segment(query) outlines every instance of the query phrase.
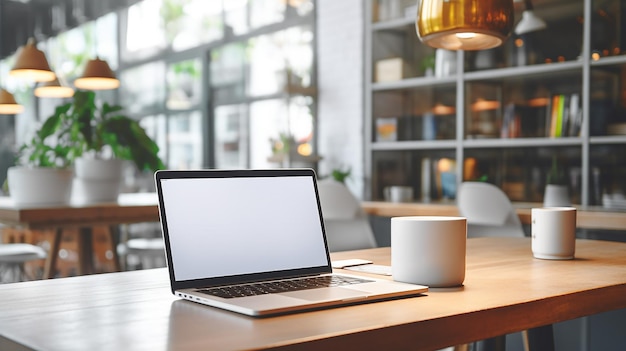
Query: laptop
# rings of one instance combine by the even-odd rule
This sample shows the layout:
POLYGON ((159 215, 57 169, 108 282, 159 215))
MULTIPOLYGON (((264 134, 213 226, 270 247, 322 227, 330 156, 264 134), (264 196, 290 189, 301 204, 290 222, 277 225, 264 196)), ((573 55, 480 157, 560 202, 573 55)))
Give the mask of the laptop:
POLYGON ((333 274, 317 188, 315 172, 311 169, 271 169, 267 170, 162 170, 154 173, 159 202, 159 208, 172 293, 184 299, 252 316, 267 316, 335 306, 417 295, 427 291, 428 287, 366 277, 333 274))

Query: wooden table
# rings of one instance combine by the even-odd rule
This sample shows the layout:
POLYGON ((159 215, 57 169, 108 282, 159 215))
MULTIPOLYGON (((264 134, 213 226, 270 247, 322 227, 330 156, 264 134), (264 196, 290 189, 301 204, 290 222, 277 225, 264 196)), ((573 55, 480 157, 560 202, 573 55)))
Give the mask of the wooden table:
MULTIPOLYGON (((12 226, 34 229, 53 229, 55 233, 45 267, 44 277, 51 278, 54 274, 63 229, 72 228, 79 228, 78 243, 79 259, 78 274, 89 274, 93 272, 92 226, 103 225, 113 228, 119 224, 149 222, 159 221, 158 215, 157 198, 155 193, 141 193, 139 194, 121 194, 117 203, 104 203, 92 205, 79 205, 26 208, 16 208, 9 197, 0 197, 0 223, 12 226)), ((361 205, 368 214, 387 217, 415 215, 459 215, 455 202, 439 203, 395 203, 376 201, 365 201, 361 205)), ((582 228, 626 230, 626 212, 607 211, 599 207, 579 208, 577 216, 577 227, 582 228)), ((530 203, 516 203, 517 211, 523 223, 530 224, 530 209, 541 205, 530 203)), ((117 270, 119 270, 119 259, 114 247, 113 252, 117 270)), ((111 241, 117 244, 118 236, 111 230, 111 241)))
MULTIPOLYGON (((366 201, 361 204, 367 214, 385 217, 404 216, 430 215, 459 216, 458 208, 454 202, 420 203, 396 203, 380 201, 366 201)), ((587 229, 626 230, 626 211, 611 210, 597 206, 575 206, 577 209, 577 227, 587 229)), ((531 224, 531 208, 536 207, 542 207, 541 203, 513 203, 522 223, 527 224, 531 224)))
MULTIPOLYGON (((104 274, 0 285, 0 296, 9 297, 0 300, 0 349, 10 349, 16 345, 39 350, 84 350, 88 349, 125 350, 180 350, 265 349, 306 350, 429 350, 460 344, 607 311, 626 308, 626 243, 585 240, 577 240, 576 260, 564 261, 539 260, 532 257, 529 238, 477 238, 468 240, 466 281, 460 289, 431 290, 425 296, 262 319, 257 319, 177 299, 170 293, 166 269, 160 269, 104 274)), ((380 264, 390 264, 390 248, 333 253, 333 259, 360 258, 371 259, 380 264)))
POLYGON ((92 227, 102 225, 107 226, 111 228, 110 232, 115 265, 119 271, 119 261, 116 248, 118 240, 115 225, 129 223, 152 222, 159 220, 156 193, 121 194, 117 203, 102 203, 90 205, 82 205, 76 204, 65 206, 57 206, 22 208, 16 208, 9 197, 0 197, 0 223, 11 226, 31 229, 54 230, 55 234, 50 244, 50 248, 44 270, 44 278, 50 278, 54 276, 63 229, 78 228, 80 233, 77 237, 79 262, 77 271, 80 275, 93 273, 93 250, 92 227))
MULTIPOLYGON (((159 221, 158 215, 157 198, 155 193, 140 193, 138 194, 121 194, 117 203, 103 203, 91 205, 77 205, 28 208, 16 208, 9 197, 0 197, 0 222, 7 225, 32 229, 51 229, 55 231, 45 269, 44 275, 47 279, 53 276, 63 229, 79 228, 78 243, 79 264, 78 269, 79 275, 93 273, 92 226, 103 225, 113 228, 119 224, 150 222, 159 221)), ((366 201, 361 204, 367 214, 387 217, 417 215, 446 215, 455 216, 459 215, 458 208, 454 202, 434 203, 396 203, 377 201, 366 201)), ((599 229, 626 230, 626 212, 607 211, 601 207, 579 207, 577 215, 577 227, 599 229)), ((515 203, 521 221, 526 224, 530 224, 530 209, 541 205, 533 203, 515 203)), ((114 261, 119 271, 119 261, 116 250, 113 248, 114 261)), ((118 236, 111 230, 111 241, 117 244, 118 236)))

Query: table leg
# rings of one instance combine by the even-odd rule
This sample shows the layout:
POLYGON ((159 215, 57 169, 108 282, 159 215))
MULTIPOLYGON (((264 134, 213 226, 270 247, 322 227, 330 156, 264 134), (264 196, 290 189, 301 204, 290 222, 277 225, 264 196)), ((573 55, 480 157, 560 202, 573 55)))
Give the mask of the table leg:
POLYGON ((79 260, 78 269, 78 275, 82 275, 91 274, 94 272, 93 249, 93 231, 91 227, 84 227, 79 229, 78 238, 78 256, 79 260))
POLYGON ((506 335, 499 336, 483 340, 477 341, 475 345, 475 350, 480 351, 502 351, 506 350, 506 335))
POLYGON ((49 279, 54 277, 56 268, 56 264, 60 247, 62 236, 62 232, 63 232, 61 228, 57 228, 54 233, 52 240, 50 244, 50 249, 47 256, 44 269, 44 273, 43 278, 45 279, 49 279))
POLYGON ((528 349, 531 351, 535 350, 548 351, 555 351, 553 329, 552 325, 540 326, 542 327, 533 328, 528 330, 528 349))
POLYGON ((113 256, 114 268, 116 272, 120 272, 121 270, 120 258, 118 254, 117 249, 120 239, 119 241, 120 233, 119 226, 110 226, 109 229, 111 248, 113 256))

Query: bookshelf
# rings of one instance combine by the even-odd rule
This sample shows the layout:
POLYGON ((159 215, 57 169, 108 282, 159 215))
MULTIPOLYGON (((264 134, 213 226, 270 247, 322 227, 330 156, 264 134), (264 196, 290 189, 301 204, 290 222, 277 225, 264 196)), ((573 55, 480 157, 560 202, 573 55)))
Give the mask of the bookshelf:
MULTIPOLYGON (((542 201, 547 173, 555 156, 566 170, 573 204, 602 205, 602 196, 626 193, 626 98, 626 0, 533 0, 535 12, 548 23, 547 30, 518 36, 513 34, 501 48, 474 52, 447 52, 422 45, 415 33, 413 1, 391 0, 369 0, 365 8, 366 107, 366 171, 370 182, 365 197, 382 201, 384 188, 391 185, 407 185, 413 187, 417 200, 445 198, 443 190, 435 183, 442 173, 454 173, 456 183, 466 180, 484 179, 501 187, 513 201, 542 201), (393 133, 382 138, 380 126, 393 126, 393 133), (379 70, 384 67, 387 75, 396 79, 382 79, 379 70), (429 178, 433 184, 423 184, 429 178)), ((524 2, 515 2, 515 23, 521 18, 524 2)))

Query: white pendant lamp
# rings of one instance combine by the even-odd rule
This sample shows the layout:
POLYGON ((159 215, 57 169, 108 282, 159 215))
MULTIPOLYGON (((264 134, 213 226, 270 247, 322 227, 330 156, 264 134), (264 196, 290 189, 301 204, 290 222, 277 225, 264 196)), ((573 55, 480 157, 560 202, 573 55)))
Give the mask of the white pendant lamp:
POLYGON ((526 9, 522 14, 522 18, 515 28, 515 34, 519 35, 548 28, 546 22, 535 14, 531 0, 525 0, 525 5, 526 9))

